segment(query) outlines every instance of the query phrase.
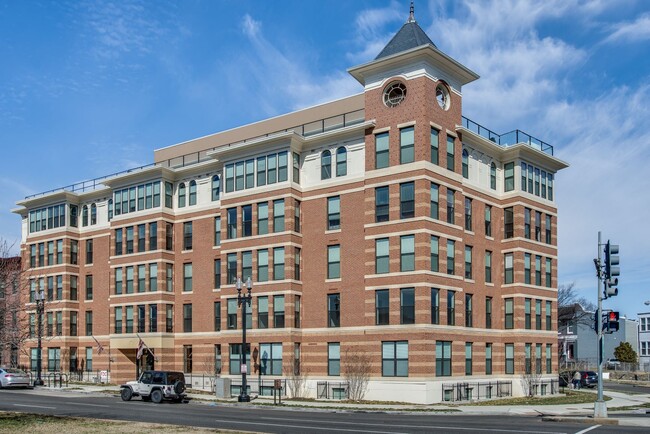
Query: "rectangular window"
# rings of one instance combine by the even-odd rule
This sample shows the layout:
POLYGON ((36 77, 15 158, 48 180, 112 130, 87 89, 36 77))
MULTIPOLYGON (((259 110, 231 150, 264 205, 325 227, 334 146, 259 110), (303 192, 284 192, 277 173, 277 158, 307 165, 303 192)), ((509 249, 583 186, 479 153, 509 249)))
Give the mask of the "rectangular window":
POLYGON ((217 216, 214 220, 214 246, 220 246, 221 244, 221 218, 217 216))
POLYGON ((252 205, 246 205, 242 207, 242 237, 252 236, 252 205))
POLYGON ((249 278, 253 279, 252 278, 252 251, 245 251, 241 253, 242 269, 241 277, 244 282, 249 278))
POLYGON ((88 336, 92 336, 93 334, 93 312, 91 311, 86 311, 85 314, 85 335, 88 336))
POLYGON ((505 347, 505 373, 508 374, 514 374, 514 344, 506 344, 505 347))
POLYGON ((183 332, 187 333, 191 333, 192 331, 192 304, 184 304, 183 307, 183 332))
POLYGON ((456 274, 455 273, 455 241, 451 240, 447 240, 447 274, 452 275, 456 274))
MULTIPOLYGON (((76 265, 78 264, 78 241, 74 240, 71 240, 71 251, 70 256, 71 254, 70 260, 71 264, 76 265)), ((62 261, 62 257, 57 259, 61 259, 58 263, 62 263, 62 261)))
POLYGON ((132 266, 127 266, 126 269, 126 294, 130 294, 134 293, 134 267, 132 266))
POLYGON ((375 270, 376 274, 381 274, 389 272, 389 238, 383 238, 381 239, 375 239, 375 270))
POLYGON ((504 238, 508 239, 514 237, 514 219, 513 208, 509 207, 504 209, 504 238))
POLYGON ((221 331, 221 302, 214 302, 213 313, 214 311, 214 331, 221 331))
POLYGON ((153 264, 149 264, 149 290, 150 292, 154 292, 158 291, 158 265, 155 263, 151 263, 153 264))
POLYGON ((227 329, 237 329, 238 325, 237 324, 237 314, 238 304, 237 299, 233 298, 227 300, 227 329))
POLYGON ((257 282, 263 282, 268 281, 269 277, 268 272, 268 249, 257 250, 257 282))
POLYGON ((430 141, 431 155, 430 159, 431 163, 438 165, 439 163, 439 131, 432 127, 430 133, 430 141))
POLYGON ((507 192, 514 190, 514 162, 504 164, 504 191, 507 192))
POLYGON ((400 219, 413 218, 415 214, 414 209, 415 204, 414 191, 414 184, 415 183, 411 182, 400 184, 400 219))
POLYGON ((389 290, 379 290, 375 291, 375 295, 376 325, 389 325, 389 290))
POLYGON ((524 234, 525 238, 530 239, 531 237, 531 211, 529 208, 525 208, 524 211, 524 234))
POLYGON ((115 294, 117 295, 121 295, 123 291, 123 269, 121 268, 116 268, 114 274, 115 272, 115 294))
POLYGON ((549 215, 545 215, 545 242, 548 244, 552 244, 552 217, 549 215))
POLYGON ((552 344, 546 344, 546 373, 551 375, 552 371, 552 344))
POLYGON ((143 264, 139 265, 138 264, 137 272, 138 276, 137 277, 137 292, 145 292, 146 290, 146 266, 143 264))
POLYGON ((415 292, 414 288, 404 288, 400 290, 400 324, 415 324, 415 292))
POLYGON ((255 179, 254 180, 255 174, 255 159, 245 160, 245 188, 247 189, 255 187, 254 183, 255 179))
POLYGON ((473 327, 473 315, 472 294, 465 294, 465 327, 473 327))
POLYGON ((486 319, 485 326, 488 330, 492 328, 492 297, 486 297, 485 302, 485 315, 486 319))
POLYGON ((227 211, 227 231, 228 239, 237 239, 237 208, 229 208, 227 211))
POLYGON ((243 161, 235 163, 235 191, 239 191, 244 189, 244 162, 243 161))
POLYGON ((470 342, 465 343, 465 375, 472 375, 472 345, 474 345, 470 342))
POLYGON ((400 129, 400 164, 405 164, 414 162, 414 127, 413 126, 400 129))
POLYGON ((328 246, 327 255, 327 279, 336 279, 341 277, 340 268, 340 245, 334 245, 328 246))
POLYGON ((328 306, 328 327, 340 327, 340 294, 328 294, 327 298, 328 306))
POLYGON ((283 280, 285 277, 285 272, 284 268, 285 264, 285 254, 284 247, 278 247, 273 249, 273 267, 274 273, 273 280, 283 280))
POLYGON ((214 262, 214 288, 217 289, 221 287, 221 259, 215 259, 214 262))
POLYGON ((546 326, 546 330, 548 331, 552 330, 552 318, 551 314, 552 310, 552 302, 550 301, 546 301, 545 304, 545 308, 546 326))
POLYGON ((138 234, 138 252, 144 252, 146 249, 146 226, 145 224, 141 224, 137 226, 138 234))
POLYGON ((246 372, 251 372, 250 367, 250 346, 251 345, 247 344, 245 354, 242 350, 242 344, 230 344, 229 371, 230 375, 236 375, 240 374, 242 362, 246 364, 246 372))
POLYGON ((272 154, 267 156, 267 184, 272 184, 276 183, 277 179, 277 158, 276 154, 272 154))
POLYGON ((514 258, 512 253, 504 254, 504 283, 509 284, 513 283, 514 275, 514 258))
POLYGON ((536 255, 535 260, 535 285, 540 286, 542 285, 542 278, 541 261, 542 257, 536 255))
POLYGON ((86 292, 85 299, 88 300, 92 300, 93 298, 93 276, 91 275, 86 275, 85 282, 85 286, 86 292))
POLYGON ((377 187, 375 190, 375 222, 382 222, 389 221, 389 186, 384 186, 382 187, 377 187))
POLYGON ((133 319, 134 321, 133 312, 133 306, 126 306, 125 308, 126 318, 125 329, 125 333, 133 333, 133 319))
POLYGON ((470 231, 472 231, 472 200, 468 198, 465 198, 465 230, 470 231))
POLYGON ((285 210, 284 199, 280 199, 273 202, 273 209, 274 231, 275 233, 279 232, 283 232, 285 229, 285 210))
POLYGON ((532 371, 531 354, 531 350, 532 344, 526 342, 525 347, 524 358, 524 362, 525 374, 530 375, 532 371))
POLYGON ((167 333, 172 333, 173 331, 173 305, 169 304, 166 305, 165 329, 167 333))
POLYGON ((133 226, 130 226, 126 228, 126 254, 132 254, 134 251, 134 230, 133 226))
POLYGON ((271 375, 278 376, 283 374, 282 366, 282 361, 283 357, 282 352, 282 343, 260 343, 260 375, 271 375))
POLYGON ((122 255, 123 253, 123 231, 121 228, 115 230, 115 255, 122 255))
POLYGON ((454 137, 450 136, 447 136, 447 169, 453 171, 455 170, 455 150, 454 137))
POLYGON ((138 305, 137 332, 140 333, 144 333, 146 330, 145 326, 146 320, 146 306, 144 305, 138 305))
POLYGON ((525 329, 531 329, 531 299, 526 297, 525 302, 525 329))
POLYGON ((74 311, 70 311, 70 336, 77 336, 78 330, 77 332, 78 313, 74 311))
POLYGON ((192 373, 193 355, 192 345, 183 345, 183 372, 188 373, 192 373))
POLYGON ((77 300, 78 298, 78 277, 76 276, 70 276, 70 299, 73 300, 77 300))
POLYGON ((514 300, 511 298, 506 298, 504 301, 505 310, 504 329, 514 329, 514 300))
POLYGON ((335 196, 327 199, 327 229, 330 230, 340 229, 340 196, 335 196))
POLYGON ((166 223, 165 230, 165 249, 168 250, 173 250, 173 224, 171 223, 166 223))
POLYGON ((542 241, 541 236, 541 227, 542 213, 536 210, 535 215, 535 240, 539 242, 541 242, 542 241))
POLYGON ((452 189, 447 189, 447 223, 454 224, 455 224, 455 191, 451 190, 452 189))
POLYGON ((299 201, 295 201, 294 210, 294 231, 298 233, 302 232, 301 231, 301 202, 299 201))
POLYGON ((301 281, 301 249, 295 246, 294 251, 294 279, 299 281, 300 279, 301 281))
POLYGON ((278 153, 278 182, 282 182, 287 181, 288 177, 288 155, 287 151, 283 151, 278 153))
POLYGON ((436 341, 436 377, 448 376, 452 376, 452 363, 451 365, 452 357, 452 348, 451 341, 436 341))
POLYGON ((227 279, 226 284, 232 284, 236 282, 237 276, 237 253, 228 253, 227 256, 227 279))
POLYGON ((257 223, 258 235, 268 234, 268 203, 258 203, 257 206, 257 223))
POLYGON ((432 235, 430 241, 430 270, 433 272, 439 272, 439 237, 432 235))
POLYGON ((389 166, 389 132, 386 132, 375 135, 375 168, 378 169, 385 168, 389 166))
POLYGON ((540 169, 536 168, 535 168, 534 172, 535 178, 535 194, 536 196, 540 196, 540 169))
POLYGON ((158 228, 157 230, 158 225, 157 222, 151 222, 153 223, 149 223, 149 249, 150 251, 157 250, 158 248, 158 228))
POLYGON ((530 284, 531 282, 531 254, 527 253, 524 256, 524 283, 526 284, 530 284))
POLYGON ((336 343, 329 342, 328 345, 328 365, 327 363, 328 376, 340 376, 340 343, 336 342, 336 343))
POLYGON ((388 342, 382 342, 382 376, 387 377, 408 377, 408 341, 390 341, 388 342))
POLYGON ((439 219, 439 185, 431 182, 430 195, 430 217, 434 219, 439 219))
POLYGON ((115 312, 114 323, 114 332, 117 334, 121 334, 123 329, 122 324, 122 307, 115 307, 114 314, 115 312))
POLYGON ((485 234, 488 238, 492 236, 491 223, 491 211, 492 207, 486 204, 485 209, 485 213, 484 217, 485 221, 485 234))
POLYGON ((440 301, 439 296, 440 290, 437 288, 431 288, 431 324, 440 324, 439 316, 440 306, 440 301))
POLYGON ((297 295, 296 295, 294 299, 294 327, 296 328, 300 328, 301 326, 301 297, 297 295))
POLYGON ((153 333, 157 332, 157 320, 158 322, 157 305, 155 304, 150 304, 149 307, 149 332, 153 333))
POLYGON ((277 295, 273 297, 274 322, 274 328, 285 328, 285 300, 284 295, 277 295))
POLYGON ((415 244, 414 235, 405 235, 400 237, 400 272, 415 271, 415 244))
POLYGON ((192 250, 192 241, 193 227, 192 222, 187 222, 183 223, 183 249, 186 250, 192 250))
POLYGON ((166 291, 169 292, 173 292, 173 264, 166 264, 166 291))
POLYGON ((86 265, 94 263, 93 262, 93 240, 86 240, 86 265))
POLYGON ((492 373, 492 343, 486 343, 485 352, 485 371, 486 375, 491 375, 492 373))
POLYGON ((536 302, 536 330, 541 330, 542 328, 542 300, 537 299, 536 302))
POLYGON ((269 327, 268 320, 269 311, 268 306, 268 296, 261 296, 257 298, 257 315, 258 313, 257 320, 259 329, 265 329, 269 327))
POLYGON ((300 182, 300 155, 294 152, 292 155, 293 155, 293 176, 292 181, 299 184, 300 182))
POLYGON ((193 290, 193 264, 191 263, 184 263, 183 266, 184 273, 183 274, 183 291, 185 292, 189 292, 193 290))
POLYGON ((473 278, 472 269, 472 247, 470 246, 466 246, 465 249, 465 278, 470 280, 473 278))
POLYGON ((257 169, 257 187, 266 185, 266 158, 267 157, 263 156, 262 157, 258 157, 256 161, 257 169))
POLYGON ((487 283, 491 283, 492 281, 492 252, 490 251, 486 251, 485 254, 485 282, 487 283))
POLYGON ((451 325, 451 326, 455 325, 455 292, 453 291, 448 290, 447 293, 447 325, 451 325))

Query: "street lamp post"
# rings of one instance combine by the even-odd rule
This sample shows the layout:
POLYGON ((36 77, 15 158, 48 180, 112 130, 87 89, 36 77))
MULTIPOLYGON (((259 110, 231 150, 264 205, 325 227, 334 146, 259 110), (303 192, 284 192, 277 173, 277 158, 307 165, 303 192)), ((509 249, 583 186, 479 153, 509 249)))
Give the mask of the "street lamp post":
POLYGON ((44 308, 45 295, 43 289, 35 293, 35 298, 37 310, 37 322, 38 320, 37 329, 37 367, 36 365, 37 373, 37 378, 34 382, 34 386, 41 386, 45 384, 41 377, 42 365, 42 320, 44 308))
POLYGON ((242 347, 240 355, 240 368, 242 376, 242 385, 241 392, 238 398, 238 402, 250 402, 250 397, 247 393, 247 384, 246 377, 247 373, 246 356, 246 328, 247 306, 251 306, 252 294, 251 295, 252 287, 252 282, 250 276, 246 280, 247 294, 242 295, 242 279, 237 278, 236 286, 238 294, 238 305, 242 306, 242 347))

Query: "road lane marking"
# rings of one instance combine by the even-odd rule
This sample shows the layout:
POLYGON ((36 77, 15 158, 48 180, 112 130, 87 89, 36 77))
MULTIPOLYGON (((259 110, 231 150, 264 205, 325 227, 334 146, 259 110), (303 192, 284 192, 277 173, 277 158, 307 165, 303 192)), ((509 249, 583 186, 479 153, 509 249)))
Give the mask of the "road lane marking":
POLYGON ((286 428, 300 428, 312 431, 314 430, 335 431, 345 431, 361 433, 389 434, 407 434, 407 432, 397 431, 374 431, 354 429, 345 429, 330 427, 325 428, 315 427, 312 425, 307 426, 297 425, 275 424, 264 423, 250 422, 235 420, 222 420, 216 419, 215 422, 228 423, 254 425, 272 426, 286 428))
POLYGON ((601 425, 597 425, 590 427, 575 433, 576 434, 582 434, 587 433, 587 432, 597 428, 601 427, 601 425))
POLYGON ((71 402, 71 404, 83 406, 101 407, 109 407, 108 405, 104 405, 94 404, 83 403, 71 402))
MULTIPOLYGON (((395 427, 402 430, 406 428, 411 429, 415 428, 420 429, 437 429, 455 431, 470 431, 475 432, 479 431, 498 432, 536 434, 567 434, 563 432, 545 431, 526 431, 509 429, 465 427, 449 426, 425 425, 399 425, 395 427)), ((402 431, 364 431, 357 429, 343 429, 336 427, 320 428, 312 426, 284 425, 285 424, 270 424, 268 425, 283 427, 304 428, 324 430, 347 431, 375 433, 397 433, 402 431)), ((333 421, 329 423, 344 425, 367 426, 381 426, 391 428, 385 424, 379 424, 337 421, 333 421)), ((264 425, 264 423, 249 422, 237 420, 217 420, 217 421, 233 423, 259 425, 264 425)), ((319 422, 312 419, 299 419, 291 418, 289 421, 317 423, 319 422)), ((288 420, 284 418, 277 418, 263 417, 259 419, 272 420, 288 420)))
MULTIPOLYGON (((565 434, 561 432, 545 431, 526 431, 509 429, 489 428, 484 428, 449 426, 425 425, 393 425, 401 429, 408 428, 418 428, 423 429, 430 428, 454 430, 471 431, 503 432, 511 432, 529 434, 565 434)), ((385 427, 392 427, 384 423, 372 423, 352 422, 338 421, 336 423, 342 425, 382 426, 385 427)), ((269 420, 276 420, 278 421, 289 420, 297 422, 316 422, 312 419, 293 419, 295 418, 288 419, 277 417, 260 417, 260 419, 269 420)))
POLYGON ((13 404, 14 406, 21 407, 37 408, 46 409, 56 409, 56 407, 42 406, 31 405, 13 404))

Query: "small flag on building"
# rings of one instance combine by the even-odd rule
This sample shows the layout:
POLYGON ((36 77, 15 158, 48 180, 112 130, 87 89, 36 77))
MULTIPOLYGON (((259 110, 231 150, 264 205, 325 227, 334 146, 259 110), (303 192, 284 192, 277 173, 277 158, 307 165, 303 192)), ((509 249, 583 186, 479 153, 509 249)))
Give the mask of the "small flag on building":
POLYGON ((144 352, 146 346, 143 340, 141 339, 139 339, 139 343, 137 349, 136 358, 139 360, 142 356, 144 352))
POLYGON ((93 336, 92 336, 95 341, 97 344, 97 354, 100 355, 103 353, 104 349, 104 348, 98 340, 93 336))

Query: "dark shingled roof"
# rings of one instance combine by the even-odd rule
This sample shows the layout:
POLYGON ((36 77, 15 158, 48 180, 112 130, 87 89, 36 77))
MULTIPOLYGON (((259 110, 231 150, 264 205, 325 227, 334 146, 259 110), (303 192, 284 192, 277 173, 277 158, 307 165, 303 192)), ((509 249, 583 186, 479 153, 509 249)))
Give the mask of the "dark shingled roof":
POLYGON ((420 27, 415 20, 408 20, 399 31, 376 57, 375 60, 386 57, 401 52, 424 45, 430 44, 437 48, 435 45, 420 27))

